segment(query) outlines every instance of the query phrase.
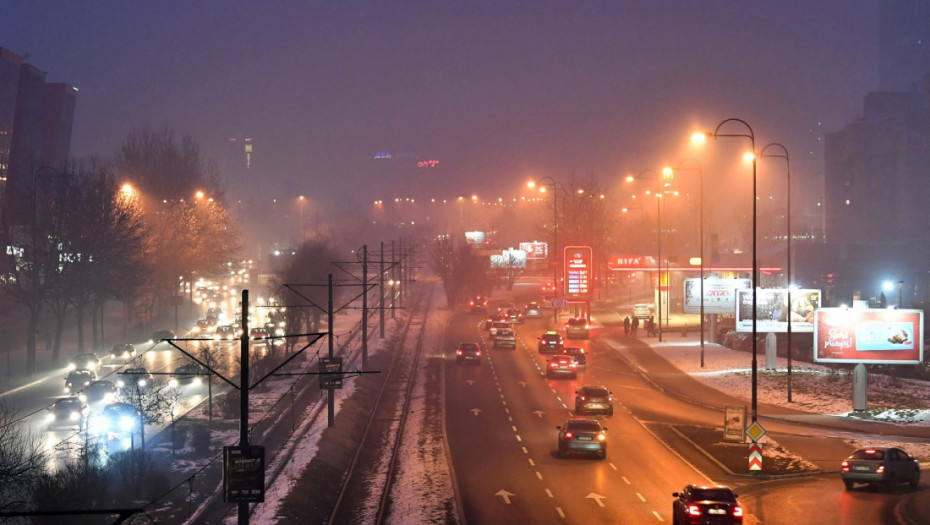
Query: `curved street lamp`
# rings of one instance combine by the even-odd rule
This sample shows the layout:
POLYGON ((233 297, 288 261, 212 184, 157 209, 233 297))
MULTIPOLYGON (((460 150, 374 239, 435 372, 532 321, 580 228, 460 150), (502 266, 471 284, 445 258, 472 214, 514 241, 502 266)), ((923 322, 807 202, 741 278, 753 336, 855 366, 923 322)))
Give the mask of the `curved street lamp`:
POLYGON ((790 182, 790 161, 788 151, 785 146, 779 143, 771 143, 763 147, 760 154, 761 157, 773 157, 782 158, 786 161, 787 184, 786 219, 787 241, 787 259, 786 268, 788 312, 787 335, 788 352, 787 361, 787 401, 792 403, 792 330, 791 309, 792 305, 791 298, 792 281, 791 274, 791 209, 790 205, 791 201, 790 182), (766 154, 766 150, 771 147, 780 148, 782 153, 776 153, 766 154))

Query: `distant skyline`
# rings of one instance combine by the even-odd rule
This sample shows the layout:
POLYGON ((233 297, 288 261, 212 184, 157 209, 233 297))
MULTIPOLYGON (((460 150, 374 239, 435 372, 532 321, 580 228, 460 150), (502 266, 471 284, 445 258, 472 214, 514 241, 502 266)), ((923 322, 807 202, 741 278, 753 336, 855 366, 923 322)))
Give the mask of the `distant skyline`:
POLYGON ((29 58, 53 82, 67 82, 79 88, 71 151, 73 157, 112 156, 127 133, 146 124, 190 134, 219 169, 230 198, 290 198, 302 194, 327 211, 420 191, 442 197, 476 194, 489 198, 515 196, 529 177, 549 176, 562 180, 593 175, 609 186, 629 172, 675 163, 687 156, 687 137, 697 128, 711 128, 727 117, 741 117, 754 127, 758 146, 777 141, 789 147, 798 188, 818 184, 823 172, 822 136, 860 117, 863 96, 878 88, 877 1, 693 2, 673 1, 629 2, 317 2, 289 4, 209 0, 201 2, 5 1, 0 10, 0 45, 29 58), (374 158, 381 151, 440 161, 431 169, 374 158), (245 170, 245 154, 230 145, 229 138, 253 138, 251 168, 245 170))

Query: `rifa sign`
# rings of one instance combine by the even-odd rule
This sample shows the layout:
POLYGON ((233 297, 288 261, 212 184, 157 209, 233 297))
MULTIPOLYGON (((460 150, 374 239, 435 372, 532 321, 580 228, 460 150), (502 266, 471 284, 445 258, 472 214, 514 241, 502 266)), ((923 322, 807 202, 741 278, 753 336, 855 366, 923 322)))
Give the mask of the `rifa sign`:
POLYGON ((607 267, 612 270, 631 270, 653 268, 657 266, 653 257, 642 255, 610 255, 607 261, 607 267))
POLYGON ((839 363, 900 364, 919 364, 923 359, 923 310, 820 308, 814 311, 814 362, 839 363))
POLYGON ((532 241, 534 242, 519 242, 519 249, 525 252, 527 260, 533 260, 548 259, 548 245, 544 242, 532 241))
POLYGON ((591 247, 585 246, 567 246, 564 250, 564 269, 565 295, 587 295, 590 291, 589 287, 592 277, 592 251, 591 247))

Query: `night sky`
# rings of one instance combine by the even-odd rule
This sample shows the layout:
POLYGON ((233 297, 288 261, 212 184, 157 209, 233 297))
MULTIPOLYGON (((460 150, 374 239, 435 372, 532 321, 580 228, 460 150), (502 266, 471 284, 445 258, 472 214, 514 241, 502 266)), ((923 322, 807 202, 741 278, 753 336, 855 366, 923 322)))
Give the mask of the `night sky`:
POLYGON ((47 81, 71 83, 79 88, 71 149, 73 157, 111 157, 128 132, 147 124, 190 134, 219 168, 231 198, 285 198, 305 193, 315 202, 341 206, 394 198, 416 186, 441 198, 477 194, 490 198, 515 196, 529 177, 595 176, 610 186, 624 174, 662 166, 687 156, 687 139, 696 128, 711 128, 727 117, 739 117, 753 125, 759 145, 780 141, 791 151, 793 175, 816 195, 823 166, 822 136, 860 117, 863 96, 877 87, 876 3, 867 1, 598 1, 433 1, 251 2, 222 0, 129 2, 1 0, 0 43, 48 73, 47 81), (435 169, 416 169, 412 159, 373 159, 377 151, 441 161, 435 169), (227 139, 253 138, 252 169, 244 170, 244 156, 227 139), (404 179, 387 185, 386 176, 404 179))

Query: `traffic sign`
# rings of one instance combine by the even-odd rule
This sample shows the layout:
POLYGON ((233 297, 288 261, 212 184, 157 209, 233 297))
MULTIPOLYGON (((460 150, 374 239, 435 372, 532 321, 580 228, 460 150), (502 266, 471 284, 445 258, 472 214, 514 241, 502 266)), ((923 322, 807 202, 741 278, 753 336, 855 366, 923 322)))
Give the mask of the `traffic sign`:
POLYGON ((764 436, 766 432, 764 428, 757 421, 753 421, 753 423, 748 427, 746 431, 746 435, 750 438, 753 443, 757 442, 764 436))
POLYGON ((749 444, 749 471, 757 471, 762 470, 762 444, 754 442, 749 444))
POLYGON ((335 389, 342 388, 343 375, 342 364, 342 357, 322 357, 319 359, 320 389, 335 389))

